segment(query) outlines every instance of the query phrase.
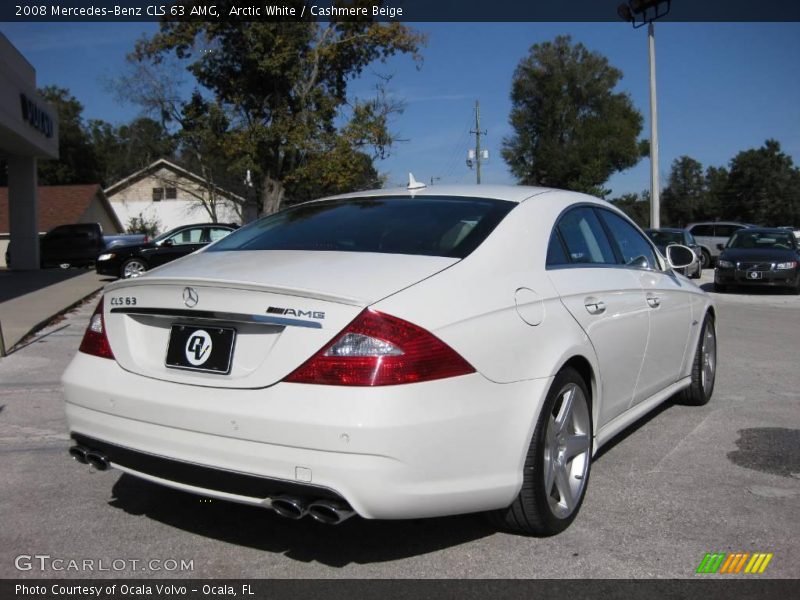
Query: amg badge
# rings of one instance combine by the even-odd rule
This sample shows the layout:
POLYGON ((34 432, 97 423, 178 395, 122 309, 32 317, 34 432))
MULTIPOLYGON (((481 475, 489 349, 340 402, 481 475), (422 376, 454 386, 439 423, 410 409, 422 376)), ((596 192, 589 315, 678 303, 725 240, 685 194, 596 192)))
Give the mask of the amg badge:
POLYGON ((299 317, 304 317, 321 320, 325 319, 325 313, 321 311, 307 311, 299 309, 276 307, 271 306, 265 311, 269 314, 275 314, 299 317))

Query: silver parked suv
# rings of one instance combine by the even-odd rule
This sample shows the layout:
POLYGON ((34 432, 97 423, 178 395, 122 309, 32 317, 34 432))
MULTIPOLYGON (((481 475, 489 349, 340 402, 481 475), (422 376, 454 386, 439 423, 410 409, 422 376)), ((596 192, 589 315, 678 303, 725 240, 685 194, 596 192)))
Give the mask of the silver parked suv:
POLYGON ((723 221, 717 221, 715 222, 705 222, 691 223, 684 228, 691 233, 700 247, 702 254, 702 267, 707 268, 711 267, 719 255, 721 251, 718 247, 719 244, 725 245, 729 238, 737 231, 744 228, 755 227, 757 225, 723 221))

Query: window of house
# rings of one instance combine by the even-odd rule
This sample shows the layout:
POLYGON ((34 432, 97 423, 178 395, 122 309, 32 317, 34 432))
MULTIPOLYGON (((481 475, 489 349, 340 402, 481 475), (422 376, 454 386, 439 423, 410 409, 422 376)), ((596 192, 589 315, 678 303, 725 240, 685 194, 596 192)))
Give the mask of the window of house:
POLYGON ((176 187, 166 187, 165 190, 165 198, 169 200, 170 199, 176 199, 177 197, 177 191, 176 187))
POLYGON ((164 196, 164 188, 159 187, 155 187, 153 188, 152 189, 152 198, 153 202, 158 202, 162 200, 164 196))

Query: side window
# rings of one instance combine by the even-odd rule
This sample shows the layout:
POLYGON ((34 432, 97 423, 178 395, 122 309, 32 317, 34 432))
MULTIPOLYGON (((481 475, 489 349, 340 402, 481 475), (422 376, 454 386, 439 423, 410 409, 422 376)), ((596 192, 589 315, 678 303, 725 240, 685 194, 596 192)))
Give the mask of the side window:
POLYGON ((625 265, 638 266, 644 267, 642 260, 646 261, 646 268, 658 269, 659 265, 652 247, 643 235, 638 232, 630 223, 618 215, 606 210, 599 210, 606 225, 617 247, 625 265))
POLYGON ((192 244, 196 244, 201 243, 201 240, 203 232, 203 228, 195 228, 193 229, 187 229, 179 232, 169 238, 173 245, 192 244))
POLYGON ((569 262, 575 264, 616 264, 615 256, 602 226, 593 210, 588 207, 579 207, 571 210, 561 217, 558 223, 557 228, 567 249, 569 262))
POLYGON ((691 230, 692 235, 697 236, 713 236, 714 232, 713 229, 713 225, 695 225, 691 230))
POLYGON ((211 228, 210 233, 210 242, 214 242, 225 237, 232 232, 228 229, 218 228, 211 228))
POLYGON ((554 230, 551 234, 547 252, 546 265, 549 266, 569 264, 570 262, 565 252, 562 244, 556 231, 554 230))
POLYGON ((733 235, 738 230, 742 229, 742 227, 734 225, 715 225, 715 237, 723 237, 727 238, 733 235))

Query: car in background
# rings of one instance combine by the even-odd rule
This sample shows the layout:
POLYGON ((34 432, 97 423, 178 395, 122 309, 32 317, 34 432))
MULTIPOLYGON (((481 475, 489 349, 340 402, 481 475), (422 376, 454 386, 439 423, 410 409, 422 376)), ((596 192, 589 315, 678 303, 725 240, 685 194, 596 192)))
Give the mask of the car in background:
POLYGON ((120 234, 116 235, 107 235, 103 236, 105 243, 105 250, 121 246, 136 245, 146 244, 149 240, 149 236, 146 234, 120 234))
MULTIPOLYGON (((411 178, 408 189, 361 192, 300 204, 252 222, 211 246, 141 277, 116 281, 106 287, 77 354, 63 376, 72 458, 99 470, 117 468, 132 476, 212 498, 267 508, 284 517, 336 524, 357 514, 368 519, 411 519, 487 511, 495 526, 526 534, 551 535, 565 529, 578 514, 589 480, 593 454, 621 431, 678 392, 688 404, 707 404, 713 392, 716 368, 715 310, 711 296, 673 270, 695 262, 693 250, 678 244, 666 247, 666 259, 626 215, 605 201, 582 194, 543 188, 500 186, 437 186, 428 192, 411 178)), ((62 500, 91 511, 83 497, 62 500)))
POLYGON ((791 288, 796 293, 800 293, 800 244, 792 231, 778 228, 749 228, 740 230, 733 235, 719 256, 715 272, 715 291, 724 292, 734 286, 777 286, 791 288))
POLYGON ((741 229, 751 227, 756 227, 756 225, 725 221, 717 221, 713 222, 703 222, 691 223, 684 228, 691 233, 700 247, 702 254, 702 268, 711 268, 720 252, 719 247, 720 244, 724 245, 733 234, 741 229))
POLYGON ((686 230, 677 228, 660 228, 658 229, 645 229, 645 233, 647 234, 662 254, 666 257, 666 248, 671 245, 676 244, 687 246, 693 250, 697 259, 694 264, 678 270, 680 272, 688 277, 696 279, 701 277, 702 273, 702 252, 691 233, 686 230))
MULTIPOLYGON (((43 268, 58 266, 62 268, 79 267, 89 267, 93 265, 98 255, 111 248, 121 245, 147 242, 147 236, 143 234, 104 235, 100 223, 77 223, 57 226, 40 237, 40 263, 43 268)), ((6 264, 10 264, 11 247, 6 251, 6 264)))
POLYGON ((144 244, 130 245, 114 248, 97 256, 96 269, 98 274, 127 279, 139 276, 151 269, 192 253, 215 241, 222 239, 237 228, 236 224, 212 223, 202 223, 181 226, 173 229, 144 244))
POLYGON ((782 226, 778 229, 783 229, 791 231, 797 240, 800 241, 800 227, 788 226, 782 226))

